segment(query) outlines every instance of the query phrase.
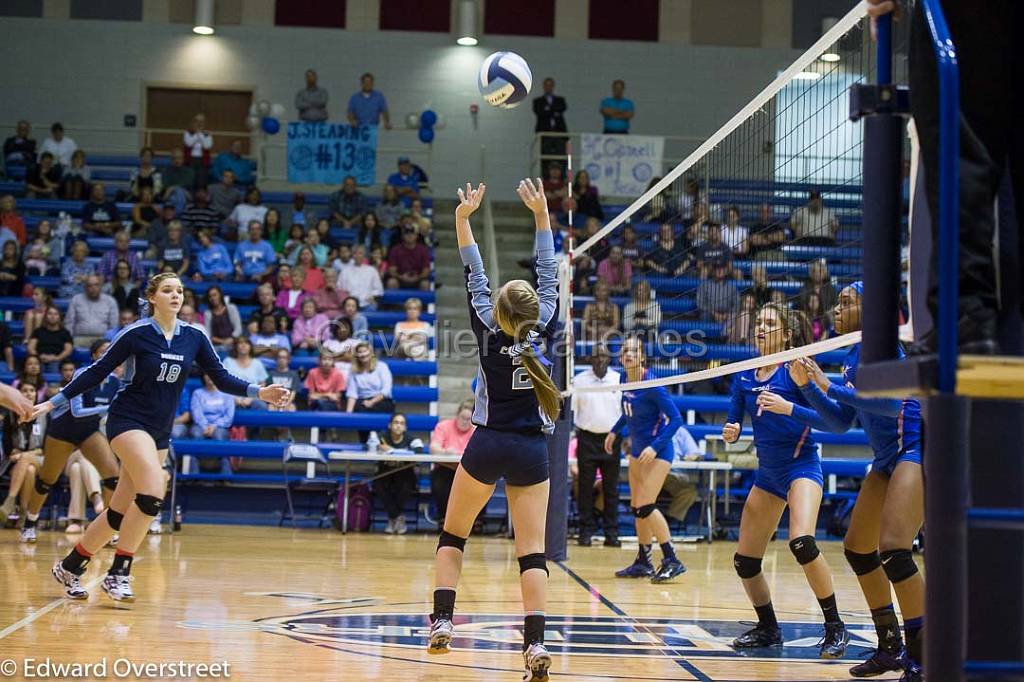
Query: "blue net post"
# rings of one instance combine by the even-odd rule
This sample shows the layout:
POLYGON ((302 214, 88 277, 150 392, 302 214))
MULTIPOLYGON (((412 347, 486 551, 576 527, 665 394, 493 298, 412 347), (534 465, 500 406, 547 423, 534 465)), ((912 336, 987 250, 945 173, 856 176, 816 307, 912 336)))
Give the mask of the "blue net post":
MULTIPOLYGON (((565 398, 559 419, 555 420, 555 430, 548 438, 549 479, 550 484, 545 536, 545 553, 548 561, 564 561, 567 557, 567 541, 570 486, 568 471, 568 450, 572 427, 571 399, 565 398)), ((565 350, 549 353, 549 357, 552 361, 552 377, 559 390, 565 390, 565 366, 567 355, 572 350, 567 347, 567 339, 571 339, 564 327, 556 334, 556 347, 565 350)))

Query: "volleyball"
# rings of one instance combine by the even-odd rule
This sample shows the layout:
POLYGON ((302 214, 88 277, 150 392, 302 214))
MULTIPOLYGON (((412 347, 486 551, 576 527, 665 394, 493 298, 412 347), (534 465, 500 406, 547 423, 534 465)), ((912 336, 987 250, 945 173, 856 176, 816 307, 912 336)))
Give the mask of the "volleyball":
POLYGON ((479 80, 480 93, 489 105, 505 108, 513 108, 526 98, 532 86, 532 73, 525 59, 513 52, 502 51, 493 53, 485 59, 480 69, 479 80))

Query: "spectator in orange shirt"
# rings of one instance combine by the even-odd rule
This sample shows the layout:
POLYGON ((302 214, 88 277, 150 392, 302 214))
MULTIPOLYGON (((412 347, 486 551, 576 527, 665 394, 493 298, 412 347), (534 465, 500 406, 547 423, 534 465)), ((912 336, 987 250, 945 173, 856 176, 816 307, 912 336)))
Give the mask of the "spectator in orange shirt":
POLYGON ((334 357, 328 353, 321 353, 318 367, 310 371, 306 378, 305 385, 308 391, 308 401, 310 409, 322 411, 337 411, 341 409, 340 400, 346 388, 347 382, 344 374, 334 366, 334 357))

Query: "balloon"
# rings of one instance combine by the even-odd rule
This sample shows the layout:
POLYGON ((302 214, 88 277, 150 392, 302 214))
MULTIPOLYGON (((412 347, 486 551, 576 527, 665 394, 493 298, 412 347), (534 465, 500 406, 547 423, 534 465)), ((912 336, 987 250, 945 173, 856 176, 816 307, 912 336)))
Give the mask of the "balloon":
POLYGON ((438 116, 433 110, 427 109, 420 114, 420 123, 423 128, 432 128, 437 122, 438 116))
POLYGON ((248 114, 250 117, 254 117, 259 116, 259 109, 257 103, 253 102, 249 107, 248 114))
POLYGON ((271 105, 269 101, 265 100, 260 100, 257 105, 257 110, 260 115, 266 117, 271 113, 271 105))
POLYGON ((273 135, 278 133, 280 129, 280 123, 278 119, 269 116, 262 119, 262 130, 269 135, 273 135))
POLYGON ((431 143, 435 135, 434 131, 430 128, 422 127, 419 131, 418 136, 419 140, 423 143, 427 144, 431 143))
POLYGON ((270 115, 278 119, 282 118, 286 114, 286 110, 283 104, 277 103, 272 103, 270 111, 270 115))
POLYGON ((406 118, 406 124, 407 128, 418 128, 420 125, 420 116, 415 113, 409 113, 406 118))
POLYGON ((260 117, 256 115, 251 115, 246 118, 246 127, 250 130, 254 130, 259 128, 261 121, 260 117))

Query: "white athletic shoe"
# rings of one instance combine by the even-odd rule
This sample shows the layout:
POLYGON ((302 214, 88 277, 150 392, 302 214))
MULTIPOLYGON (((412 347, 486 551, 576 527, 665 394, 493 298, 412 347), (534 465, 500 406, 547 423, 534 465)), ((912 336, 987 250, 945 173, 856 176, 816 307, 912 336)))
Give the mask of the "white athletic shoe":
POLYGON ((454 627, 452 621, 445 619, 438 619, 431 624, 428 648, 428 654, 436 655, 449 653, 451 642, 454 636, 454 627))
POLYGON ((23 528, 20 532, 20 540, 22 543, 33 544, 37 543, 37 530, 35 526, 30 528, 23 528))
POLYGON ((153 519, 150 525, 148 530, 148 534, 154 535, 158 535, 162 533, 162 529, 160 517, 158 516, 153 519))
POLYGON ((135 597, 131 585, 133 578, 132 576, 106 574, 102 581, 101 586, 104 592, 114 601, 120 603, 131 603, 135 601, 135 597))
POLYGON ((119 541, 119 534, 116 533, 108 540, 107 545, 108 547, 115 548, 119 541))
POLYGON ((408 531, 405 518, 404 516, 400 516, 395 520, 393 532, 399 535, 405 535, 408 531))
POLYGON ((389 519, 384 530, 384 534, 395 534, 395 520, 389 519))
POLYGON ((525 668, 523 679, 524 682, 547 682, 549 679, 549 671, 552 661, 550 654, 543 643, 533 643, 523 653, 525 668))
POLYGON ((57 560, 50 571, 54 577, 62 586, 64 590, 64 594, 66 598, 76 600, 83 600, 88 599, 88 592, 81 586, 80 577, 64 569, 61 564, 61 560, 57 560))

